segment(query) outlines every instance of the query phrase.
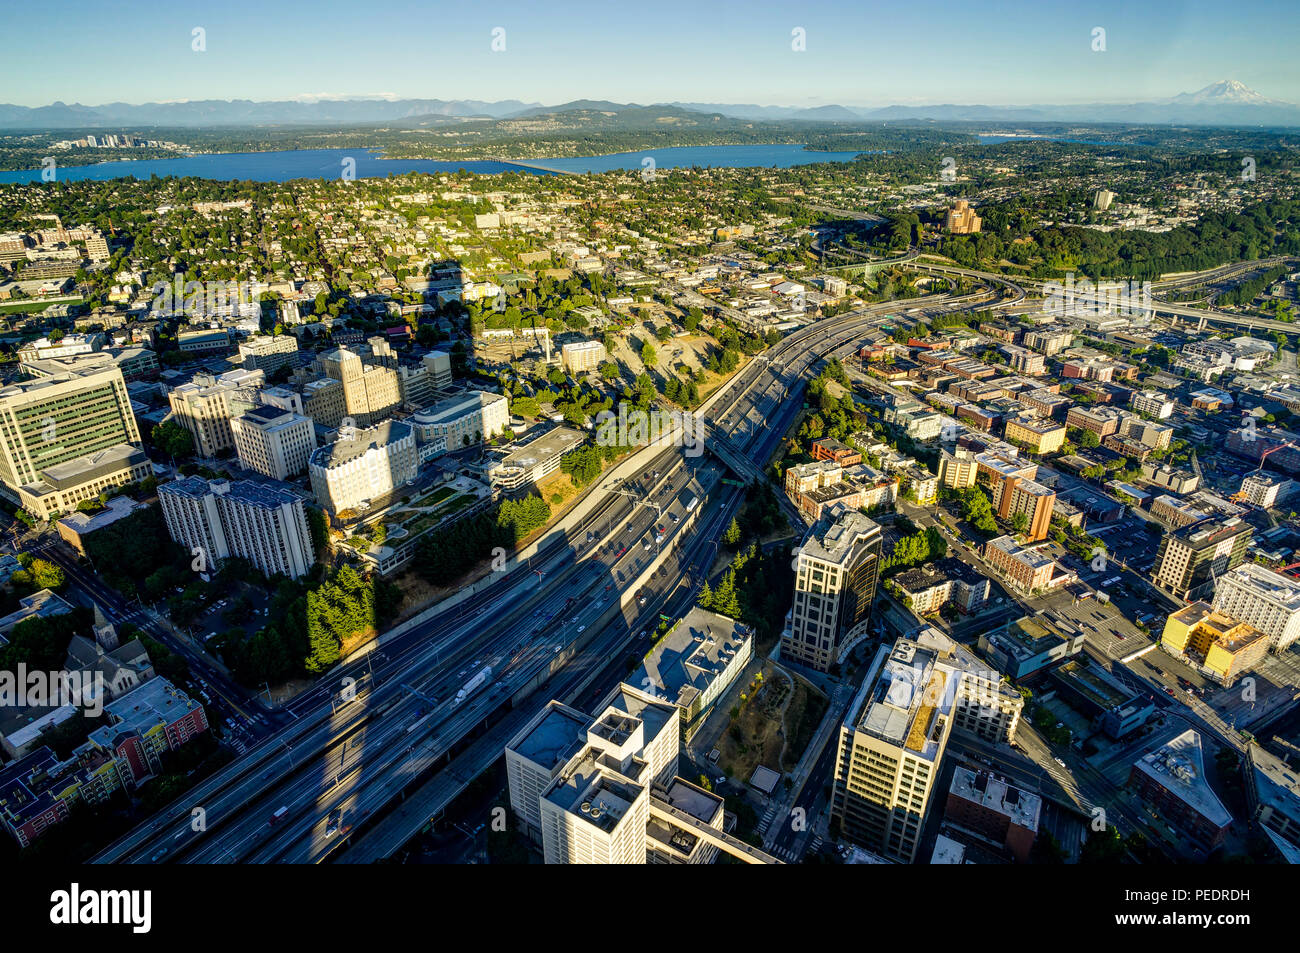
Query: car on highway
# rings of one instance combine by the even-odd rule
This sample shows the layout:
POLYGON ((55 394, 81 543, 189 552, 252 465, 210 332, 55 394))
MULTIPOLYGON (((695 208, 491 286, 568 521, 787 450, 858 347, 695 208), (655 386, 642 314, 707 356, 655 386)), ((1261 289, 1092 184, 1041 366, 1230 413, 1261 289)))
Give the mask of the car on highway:
POLYGON ((1058 757, 1054 757, 1054 761, 1061 767, 1067 767, 1066 762, 1062 758, 1058 757))

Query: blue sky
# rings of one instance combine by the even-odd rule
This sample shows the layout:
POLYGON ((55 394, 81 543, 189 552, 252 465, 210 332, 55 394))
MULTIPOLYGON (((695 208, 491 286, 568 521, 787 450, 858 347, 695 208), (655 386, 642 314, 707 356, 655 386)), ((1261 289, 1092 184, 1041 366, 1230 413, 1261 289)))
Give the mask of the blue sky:
POLYGON ((1129 102, 1167 97, 1233 78, 1272 98, 1300 103, 1300 72, 1294 65, 1294 39, 1300 35, 1300 4, 1281 0, 1179 3, 1154 0, 1076 3, 907 0, 901 3, 738 0, 715 2, 522 2, 367 0, 161 2, 109 0, 59 0, 54 17, 48 4, 30 3, 7 7, 5 54, 0 59, 0 101, 32 106, 59 101, 92 104, 190 99, 272 99, 377 95, 449 99, 517 99, 554 104, 581 98, 647 103, 681 101, 806 105, 820 104, 1129 102), (806 32, 806 52, 791 51, 791 31, 798 26, 806 32), (492 29, 505 28, 505 52, 491 52, 492 29), (206 30, 206 53, 190 49, 195 27, 206 30), (1092 30, 1106 29, 1106 52, 1092 51, 1092 30))

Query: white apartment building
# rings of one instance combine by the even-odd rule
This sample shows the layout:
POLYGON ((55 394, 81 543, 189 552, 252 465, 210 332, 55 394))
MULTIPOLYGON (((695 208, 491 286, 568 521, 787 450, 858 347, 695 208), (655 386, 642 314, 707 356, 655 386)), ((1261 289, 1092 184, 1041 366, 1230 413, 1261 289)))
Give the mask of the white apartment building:
POLYGON ((595 370, 607 359, 607 352, 602 342, 593 340, 570 343, 564 345, 561 352, 562 362, 565 370, 575 375, 595 370))
POLYGON ((268 374, 272 374, 281 367, 295 365, 298 353, 298 341, 291 333, 277 336, 265 335, 253 336, 239 344, 238 353, 240 362, 246 370, 260 370, 268 374))
POLYGON ((417 476, 419 464, 413 427, 405 423, 389 420, 367 429, 344 431, 336 442, 316 449, 309 458, 309 472, 313 492, 320 503, 335 514, 348 510, 364 512, 374 500, 380 500, 417 476))
POLYGON ((1213 600, 1214 608, 1240 622, 1245 622, 1268 636, 1274 649, 1280 651, 1286 649, 1300 637, 1300 581, 1280 574, 1254 563, 1244 563, 1218 578, 1213 600))
POLYGON ((1161 391, 1138 391, 1133 393, 1130 402, 1130 406, 1135 412, 1144 413, 1162 420, 1171 416, 1176 406, 1176 402, 1161 391))
POLYGON ((316 449, 315 428, 310 418, 276 407, 267 405, 259 407, 231 420, 231 427, 240 467, 283 481, 306 470, 311 453, 316 449))
POLYGON ((307 573, 315 561, 315 552, 306 520, 304 500, 287 490, 248 481, 208 481, 198 477, 191 477, 158 486, 158 495, 165 522, 172 539, 186 548, 197 557, 201 553, 207 572, 215 572, 223 560, 232 556, 246 559, 269 577, 279 573, 295 579, 307 573))

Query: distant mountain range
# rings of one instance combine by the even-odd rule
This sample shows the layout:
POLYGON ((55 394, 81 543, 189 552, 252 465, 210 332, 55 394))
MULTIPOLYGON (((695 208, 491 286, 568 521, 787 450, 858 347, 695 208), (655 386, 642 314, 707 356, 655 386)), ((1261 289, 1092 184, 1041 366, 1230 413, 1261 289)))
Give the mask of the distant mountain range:
POLYGON ((310 124, 400 123, 525 118, 571 112, 623 114, 668 109, 710 114, 748 121, 850 123, 917 120, 993 122, 1093 122, 1138 124, 1255 127, 1300 127, 1300 105, 1270 99, 1234 80, 1221 81, 1194 92, 1163 99, 1128 104, 1020 105, 997 106, 944 104, 871 108, 827 105, 812 108, 731 104, 677 102, 652 106, 583 100, 550 107, 516 100, 496 101, 417 99, 324 99, 309 101, 212 100, 138 104, 114 103, 98 106, 57 103, 37 108, 0 104, 0 129, 66 129, 133 126, 186 127, 310 124))
POLYGON ((272 124, 351 124, 406 120, 416 117, 479 118, 501 118, 541 105, 514 100, 487 102, 470 100, 404 99, 326 99, 311 101, 287 101, 211 100, 137 104, 116 103, 94 106, 57 102, 40 108, 0 104, 0 129, 68 129, 86 127, 155 126, 170 127, 237 126, 272 124))
POLYGON ((1087 122, 1255 127, 1260 126, 1300 126, 1300 105, 1269 99, 1235 80, 1223 80, 1192 93, 1184 93, 1171 98, 1127 104, 1017 105, 998 106, 943 104, 873 108, 832 106, 810 108, 694 103, 673 103, 683 108, 717 113, 734 118, 762 121, 828 121, 837 122, 902 120, 993 121, 1016 122, 1087 122))

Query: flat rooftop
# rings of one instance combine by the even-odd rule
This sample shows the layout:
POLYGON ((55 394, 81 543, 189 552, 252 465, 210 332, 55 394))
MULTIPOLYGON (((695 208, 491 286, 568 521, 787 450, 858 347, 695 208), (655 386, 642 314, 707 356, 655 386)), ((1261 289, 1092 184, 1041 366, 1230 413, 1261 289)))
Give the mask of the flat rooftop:
POLYGON ((588 748, 579 760, 554 781, 542 797, 561 809, 607 833, 613 831, 630 810, 634 802, 644 789, 602 766, 596 752, 588 748))
POLYGON ((439 402, 430 407, 413 415, 412 420, 417 426, 431 426, 453 422, 469 414, 480 412, 485 407, 506 400, 505 395, 474 390, 439 402))
POLYGON ((566 427, 555 427, 542 433, 508 447, 498 460, 498 466, 530 470, 538 464, 573 450, 586 440, 587 435, 579 430, 566 427))
POLYGON ((1039 795, 1025 791, 990 773, 974 771, 958 765, 954 771, 949 793, 1001 814, 1018 826, 1037 831, 1042 809, 1042 800, 1039 795))
POLYGON ((145 465, 150 461, 142 449, 127 443, 123 443, 62 463, 51 466, 40 471, 41 481, 23 487, 38 496, 56 490, 73 488, 101 477, 106 477, 131 467, 145 465))
POLYGON ((1106 677, 1103 671, 1088 662, 1072 659, 1059 667, 1052 673, 1052 677, 1066 683, 1074 690, 1105 712, 1119 707, 1132 698, 1134 693, 1123 689, 1106 677))
POLYGON ((951 712, 954 693, 949 690, 957 674, 951 667, 939 663, 936 653, 907 640, 899 640, 892 648, 882 647, 859 696, 850 710, 849 719, 855 719, 854 728, 908 750, 917 757, 933 761, 939 751, 934 731, 951 712))
POLYGON ((720 677, 742 652, 752 637, 750 630, 734 619, 694 607, 662 641, 657 644, 629 680, 632 685, 652 687, 655 693, 684 708, 688 708, 720 677))
POLYGON ((1273 601, 1284 604, 1288 609, 1300 609, 1300 580, 1280 574, 1256 563, 1244 563, 1229 572, 1220 582, 1221 586, 1224 580, 1229 580, 1243 585, 1273 601))
POLYGON ((534 722, 527 726, 509 745, 510 749, 525 759, 553 770, 575 756, 586 742, 586 733, 591 721, 589 717, 558 702, 552 701, 534 722))
POLYGON ((1225 827, 1232 822, 1232 817, 1205 779, 1201 737, 1194 729, 1189 729, 1161 747, 1144 755, 1135 765, 1137 769, 1176 796, 1204 818, 1220 827, 1225 827))

